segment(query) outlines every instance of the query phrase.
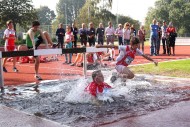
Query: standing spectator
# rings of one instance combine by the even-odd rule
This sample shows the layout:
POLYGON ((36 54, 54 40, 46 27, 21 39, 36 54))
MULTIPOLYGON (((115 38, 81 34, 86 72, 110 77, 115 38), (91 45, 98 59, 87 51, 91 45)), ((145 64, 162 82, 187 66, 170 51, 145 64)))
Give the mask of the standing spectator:
MULTIPOLYGON (((16 40, 16 36, 15 31, 13 27, 13 21, 11 20, 9 20, 6 22, 7 28, 4 32, 4 34, 3 38, 5 41, 5 48, 4 46, 5 51, 16 51, 15 40, 16 40)), ((17 68, 16 67, 16 57, 14 57, 13 60, 13 70, 14 72, 18 72, 17 68)), ((5 66, 6 62, 8 58, 4 58, 3 61, 3 71, 6 72, 7 72, 7 70, 5 66)))
POLYGON ((130 25, 127 21, 124 25, 123 33, 124 45, 130 45, 130 33, 131 35, 130 25))
POLYGON ((82 28, 79 29, 79 33, 82 47, 84 45, 86 48, 87 42, 87 31, 85 27, 85 23, 82 23, 82 28))
POLYGON ((114 35, 115 31, 113 27, 112 26, 112 22, 108 22, 108 26, 105 30, 106 37, 107 41, 107 46, 109 43, 114 44, 114 35))
POLYGON ((135 30, 134 25, 131 25, 131 37, 137 36, 136 35, 136 28, 135 30))
POLYGON ((103 28, 103 24, 101 22, 99 25, 99 29, 98 27, 96 31, 96 35, 98 38, 98 44, 99 44, 103 45, 104 43, 104 35, 105 29, 103 28))
POLYGON ((160 47, 161 36, 162 36, 160 24, 161 23, 157 22, 158 28, 158 36, 156 48, 157 50, 156 51, 157 55, 159 55, 160 47))
POLYGON ((175 54, 175 39, 177 36, 176 30, 175 27, 174 27, 172 22, 170 22, 168 28, 167 29, 167 33, 169 36, 169 55, 171 55, 171 46, 173 50, 173 57, 175 54))
POLYGON ((72 25, 72 27, 71 31, 72 31, 74 36, 73 47, 76 48, 77 48, 77 43, 78 37, 77 36, 78 32, 78 28, 76 26, 74 22, 72 25))
POLYGON ((167 37, 166 39, 167 30, 166 32, 167 26, 165 21, 163 21, 163 26, 161 27, 162 33, 162 40, 163 50, 163 54, 166 54, 166 49, 167 51, 168 55, 169 53, 169 44, 167 42, 167 37))
MULTIPOLYGON (((138 30, 138 35, 141 46, 142 44, 142 50, 144 54, 144 45, 145 37, 146 33, 143 25, 141 27, 140 25, 140 30, 138 30)), ((139 44, 139 48, 140 50, 140 46, 139 44)))
POLYGON ((95 29, 92 22, 90 23, 89 24, 89 28, 87 32, 89 44, 89 46, 95 46, 95 29))
POLYGON ((63 28, 63 24, 61 23, 60 22, 59 27, 56 32, 56 36, 58 37, 58 48, 59 48, 61 44, 61 48, 63 48, 64 39, 65 33, 65 29, 63 28))
MULTIPOLYGON (((44 34, 40 28, 39 30, 40 24, 38 21, 33 21, 32 24, 32 28, 30 28, 26 34, 26 44, 28 49, 31 50, 31 49, 34 50, 34 49, 36 50, 41 43, 45 42, 46 46, 47 49, 48 47, 48 42, 46 38, 47 37, 49 37, 47 33, 48 32, 44 32, 44 34)), ((35 62, 35 78, 38 80, 42 80, 42 79, 39 75, 38 70, 39 72, 40 58, 39 56, 34 56, 35 62)))
POLYGON ((118 37, 118 39, 119 45, 123 45, 123 33, 122 24, 119 24, 117 30, 116 28, 115 35, 119 36, 118 37))
MULTIPOLYGON (((71 48, 72 48, 72 41, 74 40, 73 33, 71 31, 71 27, 70 26, 66 26, 65 40, 66 45, 65 46, 66 49, 71 48)), ((69 62, 68 59, 67 54, 65 54, 65 61, 66 59, 65 63, 70 64, 71 64, 72 60, 72 53, 69 53, 69 62)))
POLYGON ((158 25, 156 25, 156 19, 154 19, 153 22, 154 23, 150 25, 150 29, 151 33, 150 33, 151 47, 150 46, 151 50, 151 56, 156 55, 157 55, 156 52, 156 48, 157 50, 156 45, 158 38, 158 25))

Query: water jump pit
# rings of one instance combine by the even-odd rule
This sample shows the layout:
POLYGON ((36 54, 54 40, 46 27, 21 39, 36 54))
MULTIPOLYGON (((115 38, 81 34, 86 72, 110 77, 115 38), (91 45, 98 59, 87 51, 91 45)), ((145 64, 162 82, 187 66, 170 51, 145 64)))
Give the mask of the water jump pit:
POLYGON ((94 104, 91 97, 88 93, 84 92, 85 87, 92 81, 91 77, 85 79, 78 76, 78 80, 70 80, 48 81, 44 81, 37 85, 35 84, 29 84, 19 87, 10 87, 6 88, 4 96, 1 94, 0 103, 9 107, 13 108, 51 120, 66 125, 74 127, 90 127, 101 126, 114 123, 119 121, 125 119, 136 116, 144 115, 148 114, 153 111, 166 108, 173 105, 178 102, 190 100, 190 83, 189 79, 175 78, 161 76, 149 75, 136 75, 134 79, 123 82, 119 78, 113 83, 110 82, 111 72, 106 71, 102 71, 104 75, 106 82, 114 88, 109 90, 103 94, 97 97, 102 102, 98 105, 94 104))

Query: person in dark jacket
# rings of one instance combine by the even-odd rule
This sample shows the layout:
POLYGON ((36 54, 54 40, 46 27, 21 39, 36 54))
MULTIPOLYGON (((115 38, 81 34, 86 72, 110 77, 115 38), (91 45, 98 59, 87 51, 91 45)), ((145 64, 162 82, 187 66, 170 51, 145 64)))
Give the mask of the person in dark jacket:
POLYGON ((105 28, 104 30, 103 26, 101 22, 99 25, 99 29, 98 27, 96 31, 96 35, 98 38, 98 44, 99 44, 103 45, 104 43, 104 38, 105 28))
POLYGON ((60 46, 60 44, 62 49, 63 47, 64 39, 65 33, 65 29, 63 28, 63 24, 61 23, 60 22, 59 27, 56 32, 56 36, 58 37, 58 44, 57 45, 59 49, 60 46))
POLYGON ((77 36, 78 32, 78 28, 75 26, 75 22, 74 24, 73 22, 71 31, 73 32, 74 38, 73 44, 73 48, 77 48, 77 41, 78 37, 77 36))
POLYGON ((89 46, 95 46, 95 29, 92 22, 90 23, 89 24, 89 28, 87 32, 88 38, 89 46))
POLYGON ((87 43, 87 31, 85 27, 85 23, 82 23, 82 28, 79 29, 79 33, 81 42, 81 45, 86 47, 87 43))

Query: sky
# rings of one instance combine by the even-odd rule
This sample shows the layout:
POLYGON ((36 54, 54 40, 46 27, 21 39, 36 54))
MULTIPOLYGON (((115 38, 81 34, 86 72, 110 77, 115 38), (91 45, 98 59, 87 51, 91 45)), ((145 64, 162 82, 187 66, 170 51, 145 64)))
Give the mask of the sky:
MULTIPOLYGON (((113 0, 113 2, 112 13, 117 14, 121 14, 125 16, 129 16, 134 19, 137 20, 138 20, 143 23, 147 13, 149 7, 154 7, 154 4, 156 0, 113 0)), ((56 14, 56 2, 57 4, 59 0, 33 0, 33 4, 35 8, 39 8, 41 6, 48 6, 50 9, 55 11, 56 14)))

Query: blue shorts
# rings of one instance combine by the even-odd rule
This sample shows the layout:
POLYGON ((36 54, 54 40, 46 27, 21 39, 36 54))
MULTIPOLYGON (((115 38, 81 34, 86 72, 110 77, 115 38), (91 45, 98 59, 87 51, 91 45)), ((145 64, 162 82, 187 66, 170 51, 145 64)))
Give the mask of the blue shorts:
POLYGON ((72 42, 70 42, 66 44, 65 47, 66 48, 72 48, 72 42))

